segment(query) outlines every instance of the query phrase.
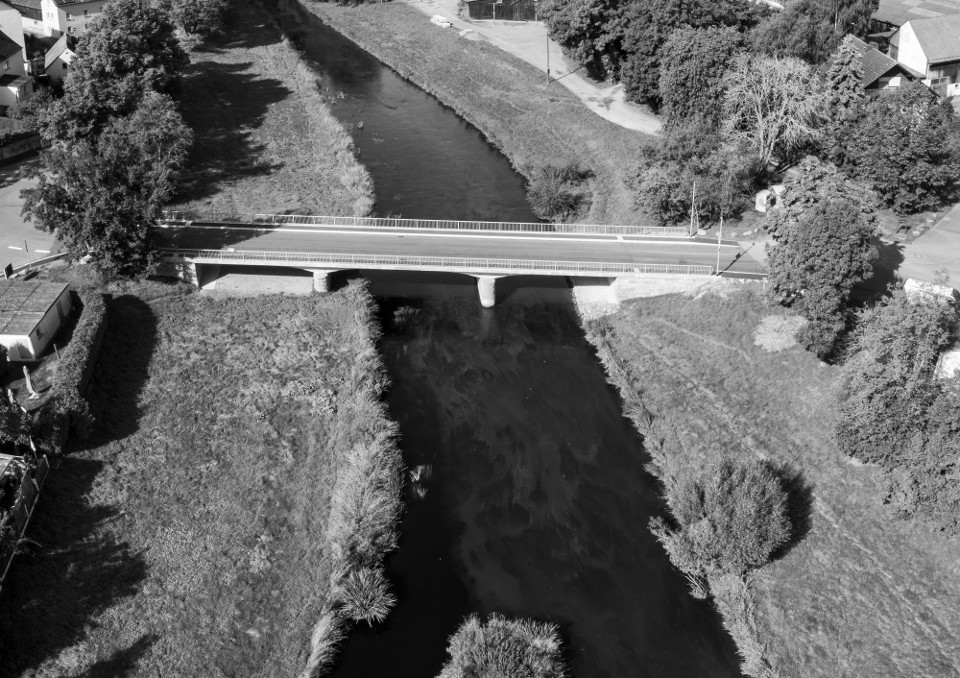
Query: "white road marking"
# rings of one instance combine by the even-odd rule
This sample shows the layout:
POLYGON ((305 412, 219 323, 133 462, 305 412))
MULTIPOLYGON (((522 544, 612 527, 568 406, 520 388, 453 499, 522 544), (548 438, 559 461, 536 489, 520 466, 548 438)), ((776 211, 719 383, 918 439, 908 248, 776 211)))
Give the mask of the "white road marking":
POLYGON ((24 249, 19 247, 13 246, 8 246, 8 249, 11 249, 21 251, 24 249))
POLYGON ((48 250, 37 249, 39 250, 34 250, 38 253, 48 254, 51 252, 48 250))

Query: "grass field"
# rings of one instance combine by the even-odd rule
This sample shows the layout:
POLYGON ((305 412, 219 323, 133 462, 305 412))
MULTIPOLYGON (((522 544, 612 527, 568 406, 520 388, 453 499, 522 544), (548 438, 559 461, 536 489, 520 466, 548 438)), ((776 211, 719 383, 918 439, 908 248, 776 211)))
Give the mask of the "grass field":
POLYGON ((51 476, 29 534, 38 544, 16 560, 0 601, 0 675, 41 677, 190 676, 294 676, 300 673, 310 649, 311 634, 329 594, 331 562, 327 541, 327 522, 338 457, 356 445, 381 446, 395 431, 378 399, 384 380, 373 342, 369 296, 357 283, 331 295, 279 296, 223 300, 184 293, 184 287, 149 284, 140 296, 136 287, 115 288, 109 303, 109 322, 93 391, 102 406, 99 425, 87 448, 74 450, 51 476))
POLYGON ((185 186, 174 208, 228 212, 303 213, 364 217, 373 207, 373 185, 368 173, 355 157, 351 137, 330 112, 316 88, 313 75, 276 28, 260 0, 247 0, 232 4, 224 36, 190 53, 192 63, 184 78, 181 98, 183 115, 195 134, 195 142, 188 165, 185 186))
POLYGON ((838 452, 831 438, 837 368, 821 363, 795 346, 770 353, 753 344, 761 318, 777 312, 749 291, 727 297, 703 296, 696 299, 672 295, 629 302, 590 333, 624 398, 625 412, 646 429, 652 415, 653 437, 666 440, 665 450, 695 464, 724 452, 737 456, 761 455, 801 475, 796 485, 813 493, 807 520, 798 515, 802 539, 754 578, 757 633, 771 666, 782 676, 865 676, 940 677, 960 675, 960 542, 948 542, 917 523, 900 520, 883 503, 879 468, 853 465, 838 452))
POLYGON ((302 4, 324 21, 450 107, 475 126, 524 174, 529 176, 532 168, 547 165, 560 166, 577 159, 597 175, 592 182, 593 203, 585 221, 599 223, 652 224, 651 220, 634 207, 632 191, 623 183, 636 162, 637 150, 652 138, 641 133, 624 129, 597 116, 568 91, 555 83, 548 89, 541 71, 489 44, 462 39, 455 30, 437 30, 422 13, 404 3, 377 3, 350 7, 307 1, 302 4))

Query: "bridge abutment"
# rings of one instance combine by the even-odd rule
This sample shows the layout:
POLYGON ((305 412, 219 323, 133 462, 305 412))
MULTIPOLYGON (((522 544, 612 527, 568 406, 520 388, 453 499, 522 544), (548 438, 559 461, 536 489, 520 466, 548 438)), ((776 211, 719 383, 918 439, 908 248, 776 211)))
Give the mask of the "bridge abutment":
POLYGON ((496 302, 496 280, 503 276, 496 276, 478 275, 476 276, 481 305, 485 308, 489 308, 494 306, 496 302))

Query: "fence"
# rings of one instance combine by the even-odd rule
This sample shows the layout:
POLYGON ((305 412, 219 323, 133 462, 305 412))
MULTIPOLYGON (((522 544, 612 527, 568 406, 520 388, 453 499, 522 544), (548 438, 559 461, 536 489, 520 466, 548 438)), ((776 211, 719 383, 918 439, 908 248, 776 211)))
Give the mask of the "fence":
POLYGON ((0 464, 4 465, 0 472, 0 476, 9 464, 14 464, 24 466, 23 476, 14 501, 9 520, 12 528, 11 534, 7 538, 7 544, 0 543, 0 588, 5 579, 16 553, 17 544, 24 533, 33 514, 39 496, 40 490, 49 471, 49 463, 45 455, 41 457, 32 475, 29 472, 22 458, 8 455, 0 455, 0 464))
POLYGON ((666 274, 711 275, 715 272, 713 267, 705 265, 653 264, 507 259, 494 259, 389 255, 366 255, 290 252, 171 249, 163 249, 163 254, 174 259, 205 260, 259 264, 289 265, 293 267, 368 268, 422 270, 446 270, 471 274, 507 275, 538 274, 599 276, 608 275, 666 274))
POLYGON ((428 230, 452 230, 486 232, 515 232, 608 235, 635 235, 661 237, 688 238, 689 234, 685 227, 676 227, 543 223, 443 220, 361 217, 341 217, 310 215, 239 214, 203 212, 165 211, 161 221, 166 224, 193 222, 203 223, 277 226, 282 225, 299 225, 323 227, 332 227, 428 230))
POLYGON ((537 2, 533 0, 517 0, 511 3, 501 2, 494 2, 490 0, 473 0, 467 3, 469 16, 473 20, 500 20, 523 21, 537 21, 537 2))

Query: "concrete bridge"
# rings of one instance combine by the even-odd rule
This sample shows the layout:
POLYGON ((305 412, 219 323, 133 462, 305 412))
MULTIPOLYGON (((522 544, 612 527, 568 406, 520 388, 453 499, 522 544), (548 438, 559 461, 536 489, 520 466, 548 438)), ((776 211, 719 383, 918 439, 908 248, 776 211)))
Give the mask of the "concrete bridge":
POLYGON ((454 221, 279 215, 228 215, 167 212, 158 227, 164 263, 181 277, 196 283, 200 280, 203 265, 282 266, 312 271, 316 291, 328 291, 330 274, 338 270, 371 269, 457 272, 477 278, 481 303, 487 308, 495 304, 497 279, 511 275, 542 275, 617 278, 657 274, 664 275, 765 277, 763 269, 734 241, 689 237, 682 228, 498 222, 454 221))

